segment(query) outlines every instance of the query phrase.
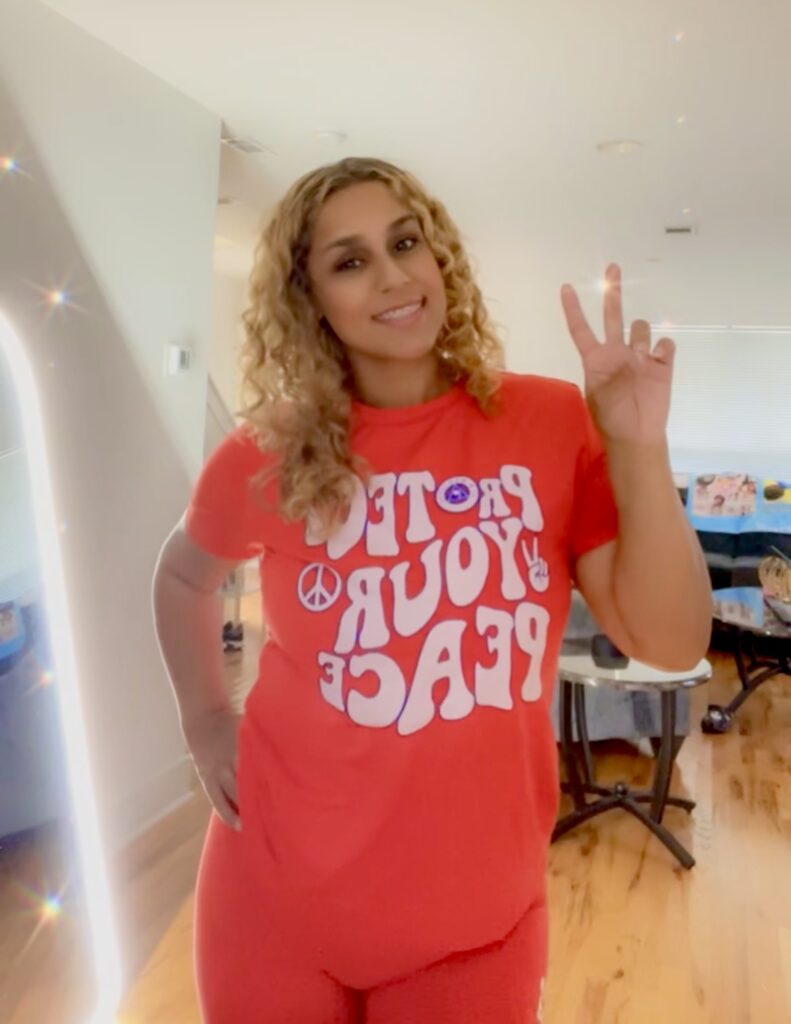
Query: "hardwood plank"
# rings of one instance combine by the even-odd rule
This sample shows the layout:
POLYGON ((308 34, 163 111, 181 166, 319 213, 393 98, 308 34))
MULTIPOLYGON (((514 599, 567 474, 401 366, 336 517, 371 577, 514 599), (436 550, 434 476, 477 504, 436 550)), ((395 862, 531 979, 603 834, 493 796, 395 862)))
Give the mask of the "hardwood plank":
MULTIPOLYGON (((553 846, 550 870, 552 936, 547 991, 547 1020, 552 1024, 607 1022, 642 1024, 650 1020, 719 1023, 791 1021, 791 1006, 785 988, 787 954, 778 938, 791 922, 791 886, 787 885, 791 832, 779 809, 788 805, 791 769, 787 739, 791 722, 782 678, 773 680, 744 706, 730 735, 706 737, 697 724, 707 702, 722 702, 738 683, 729 660, 714 653, 715 680, 693 695, 692 733, 680 754, 673 790, 698 801, 690 819, 679 809, 668 809, 666 822, 692 850, 698 865, 688 874, 634 819, 621 811, 606 815, 553 846)), ((624 764, 609 755, 602 769, 611 778, 624 774, 624 764)))
POLYGON ((202 789, 197 784, 192 797, 168 817, 159 822, 130 846, 110 869, 111 887, 115 901, 124 976, 129 984, 138 976, 194 887, 203 839, 209 818, 210 808, 202 789))
POLYGON ((184 903, 125 1001, 116 1024, 198 1024, 202 1024, 193 980, 192 961, 192 931, 193 901, 191 895, 184 903))

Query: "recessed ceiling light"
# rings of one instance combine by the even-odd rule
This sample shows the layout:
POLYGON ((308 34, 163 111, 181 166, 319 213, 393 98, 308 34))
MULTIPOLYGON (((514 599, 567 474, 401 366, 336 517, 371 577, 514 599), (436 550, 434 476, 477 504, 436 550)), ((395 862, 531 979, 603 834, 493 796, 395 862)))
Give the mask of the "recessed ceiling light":
POLYGON ((344 132, 338 130, 328 129, 322 129, 315 132, 316 138, 324 142, 336 144, 340 144, 346 141, 348 137, 344 132))
POLYGON ((676 123, 680 125, 685 123, 686 121, 686 115, 679 115, 676 119, 676 123))
POLYGON ((682 30, 675 33, 674 38, 675 42, 681 42, 685 39, 685 34, 682 30))
POLYGON ((615 140, 607 141, 597 144, 597 151, 605 153, 612 153, 618 155, 626 155, 637 151, 643 148, 643 144, 636 140, 615 140))

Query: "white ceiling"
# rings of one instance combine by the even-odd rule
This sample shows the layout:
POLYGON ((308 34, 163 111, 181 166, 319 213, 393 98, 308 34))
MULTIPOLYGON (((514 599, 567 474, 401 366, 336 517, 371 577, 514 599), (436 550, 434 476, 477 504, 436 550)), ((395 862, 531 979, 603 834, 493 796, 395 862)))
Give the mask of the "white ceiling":
POLYGON ((49 6, 221 116, 234 135, 250 136, 268 149, 258 157, 243 157, 224 146, 221 191, 238 202, 218 209, 218 234, 235 244, 218 243, 217 266, 228 273, 247 273, 255 228, 272 203, 299 174, 344 155, 377 155, 406 165, 443 199, 465 234, 480 267, 485 292, 503 321, 514 322, 522 300, 535 302, 527 282, 540 282, 542 290, 568 279, 591 289, 608 259, 619 260, 641 306, 640 315, 682 323, 791 324, 791 4, 786 0, 461 0, 269 0, 46 0, 49 6), (595 148, 601 141, 627 138, 642 141, 643 149, 627 158, 602 154, 595 148), (690 222, 699 229, 691 238, 665 237, 664 227, 690 222), (330 128, 347 133, 343 145, 319 140, 315 132, 330 128))

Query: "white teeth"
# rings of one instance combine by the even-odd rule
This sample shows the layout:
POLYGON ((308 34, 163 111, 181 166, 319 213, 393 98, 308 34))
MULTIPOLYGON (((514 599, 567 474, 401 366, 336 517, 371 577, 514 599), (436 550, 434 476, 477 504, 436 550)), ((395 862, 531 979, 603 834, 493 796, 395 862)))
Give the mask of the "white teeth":
POLYGON ((411 315, 421 308, 422 303, 418 302, 398 309, 386 312, 377 316, 376 319, 381 320, 388 320, 404 318, 411 315))

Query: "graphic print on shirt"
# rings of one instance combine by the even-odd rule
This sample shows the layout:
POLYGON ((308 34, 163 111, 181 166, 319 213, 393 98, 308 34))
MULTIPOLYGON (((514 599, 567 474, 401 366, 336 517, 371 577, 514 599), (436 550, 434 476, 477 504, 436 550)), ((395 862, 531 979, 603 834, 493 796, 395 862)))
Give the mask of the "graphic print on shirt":
POLYGON ((498 476, 477 480, 458 475, 437 483, 430 471, 372 474, 367 487, 355 477, 355 491, 344 525, 325 542, 307 524, 304 543, 312 547, 322 546, 327 560, 336 564, 360 544, 368 557, 396 557, 402 553, 396 528, 396 504, 406 510, 405 542, 421 547, 422 584, 416 587, 421 570, 411 559, 397 562, 390 568, 375 564, 352 569, 345 578, 332 564, 316 560, 301 570, 297 597, 305 610, 319 615, 341 605, 333 649, 317 653, 320 691, 323 699, 360 725, 375 728, 394 726, 404 737, 425 728, 437 715, 446 720, 464 719, 477 705, 512 710, 515 690, 523 702, 537 701, 542 694, 541 670, 550 622, 548 610, 534 598, 546 593, 550 584, 550 568, 540 552, 539 534, 544 530, 544 516, 533 488, 530 469, 510 463, 499 468, 498 476), (422 646, 410 681, 404 677, 404 666, 386 652, 391 640, 414 637, 422 633, 422 646), (486 664, 463 665, 462 639, 467 629, 474 629, 494 660, 486 664), (495 579, 505 607, 490 607, 478 602, 490 578, 495 579), (474 607, 474 616, 433 620, 441 601, 462 609, 474 607), (529 668, 517 687, 512 688, 512 665, 515 649, 527 655, 529 668), (375 694, 367 695, 347 683, 371 672, 378 682, 375 694), (448 530, 448 516, 477 510, 477 523, 448 530), (439 681, 447 682, 447 694, 435 707, 434 688, 439 681))

